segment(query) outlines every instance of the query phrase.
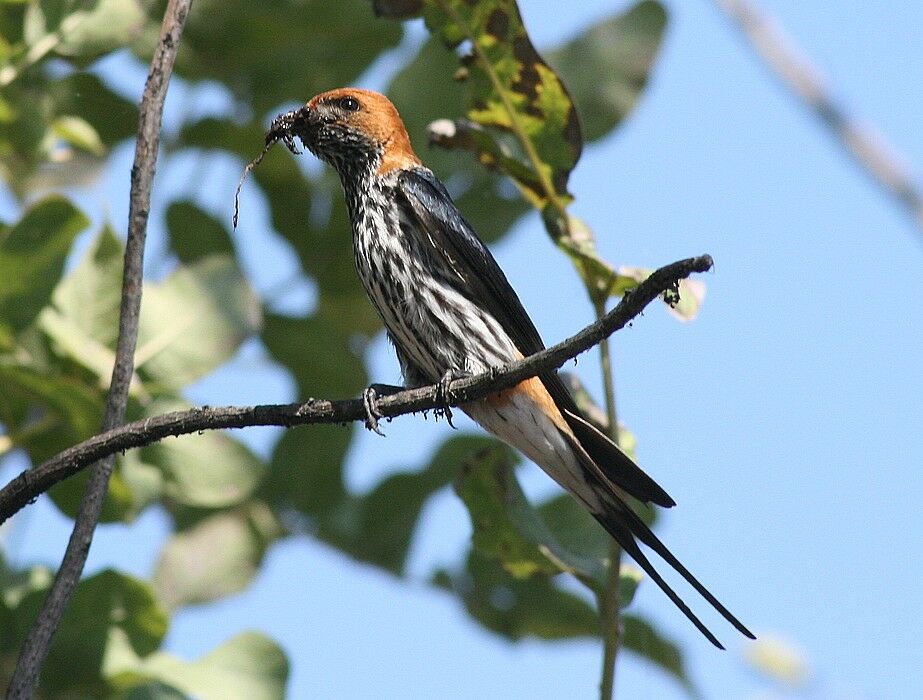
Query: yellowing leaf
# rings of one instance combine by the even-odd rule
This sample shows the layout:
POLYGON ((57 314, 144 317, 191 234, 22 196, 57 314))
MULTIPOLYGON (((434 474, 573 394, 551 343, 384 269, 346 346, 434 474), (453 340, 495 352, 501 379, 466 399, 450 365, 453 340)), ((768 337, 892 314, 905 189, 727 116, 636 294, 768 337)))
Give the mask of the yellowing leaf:
POLYGON ((810 677, 810 666, 803 651, 792 642, 776 635, 762 634, 759 639, 747 645, 746 658, 751 666, 761 673, 776 681, 792 687, 799 687, 804 685, 810 677))
POLYGON ((490 146, 481 151, 528 192, 535 192, 529 180, 541 182, 539 209, 553 199, 562 203, 568 202, 567 180, 582 151, 582 141, 579 120, 565 86, 532 45, 515 0, 488 0, 472 3, 461 0, 425 0, 424 15, 427 26, 452 49, 464 41, 470 42, 472 60, 463 59, 464 75, 469 85, 468 118, 481 126, 512 134, 520 151, 507 159, 494 159, 490 146), (517 162, 517 168, 504 167, 517 162))
POLYGON ((66 115, 56 118, 50 125, 52 133, 69 144, 98 156, 105 154, 105 148, 96 129, 85 120, 79 117, 71 115, 66 115))
POLYGON ((244 632, 196 660, 188 662, 166 652, 157 652, 141 658, 125 644, 108 661, 106 670, 109 682, 119 690, 128 691, 134 688, 150 688, 153 682, 159 693, 164 686, 202 700, 282 700, 285 696, 285 687, 288 675, 288 663, 283 651, 275 642, 257 632, 244 632))

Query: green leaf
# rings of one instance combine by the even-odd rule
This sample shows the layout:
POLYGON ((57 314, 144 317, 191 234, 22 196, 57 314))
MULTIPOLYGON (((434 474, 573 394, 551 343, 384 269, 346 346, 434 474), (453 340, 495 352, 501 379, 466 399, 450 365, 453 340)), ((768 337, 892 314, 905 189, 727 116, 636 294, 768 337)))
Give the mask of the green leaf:
MULTIPOLYGON (((561 547, 579 556, 592 560, 604 561, 607 569, 613 540, 582 505, 568 494, 563 494, 543 503, 536 510, 561 547)), ((621 608, 627 608, 631 603, 638 586, 644 575, 638 568, 627 562, 623 561, 620 567, 620 581, 619 604, 621 608)))
MULTIPOLYGON (((38 327, 48 338, 57 357, 72 361, 89 370, 97 377, 99 387, 104 390, 108 388, 115 359, 115 347, 118 331, 122 284, 123 245, 107 224, 100 232, 81 261, 57 286, 52 296, 53 305, 44 307, 38 319, 38 327)), ((129 389, 131 397, 145 400, 150 398, 138 375, 134 372, 129 389)))
POLYGON ((54 113, 58 115, 73 115, 84 120, 93 128, 104 146, 110 147, 136 134, 138 123, 138 108, 134 102, 114 92, 95 75, 84 72, 75 72, 48 83, 46 90, 54 105, 54 113))
POLYGON ((271 510, 263 503, 254 501, 232 510, 209 515, 173 535, 162 549, 152 580, 152 585, 160 601, 170 610, 188 604, 209 602, 243 590, 247 587, 255 575, 269 545, 281 535, 281 528, 271 510))
POLYGON ((550 640, 597 636, 599 632, 599 620, 596 612, 590 604, 578 596, 557 588, 551 579, 545 576, 535 576, 524 579, 515 578, 498 563, 472 551, 463 570, 455 575, 443 570, 434 574, 433 585, 452 591, 463 603, 469 614, 486 628, 511 640, 533 637, 550 640))
MULTIPOLYGON (((150 688, 153 681, 201 700, 280 700, 285 697, 285 687, 288 676, 288 664, 284 652, 275 642, 256 632, 244 632, 195 661, 186 662, 170 654, 159 652, 142 659, 132 654, 130 649, 123 649, 117 662, 110 665, 108 678, 111 684, 125 693, 138 688, 150 688)), ((172 698, 176 695, 122 694, 122 698, 172 698)))
POLYGON ((77 379, 46 372, 34 367, 0 362, 0 417, 15 445, 26 450, 33 462, 39 462, 76 443, 93 435, 98 429, 102 419, 103 401, 102 394, 91 389, 77 379))
POLYGON ((160 681, 140 681, 137 685, 133 685, 123 691, 112 696, 113 700, 193 700, 181 691, 160 681))
POLYGON ((2 552, 0 552, 0 627, 4 632, 0 637, 0 660, 6 655, 18 654, 19 649, 17 636, 13 633, 17 626, 16 619, 17 615, 16 608, 21 604, 22 600, 34 592, 47 590, 50 586, 54 575, 46 566, 32 566, 25 570, 14 570, 9 567, 2 552))
POLYGON ((548 62, 558 70, 568 87, 580 114, 584 138, 588 142, 601 138, 618 126, 634 107, 647 83, 651 69, 661 46, 667 19, 666 11, 660 3, 653 0, 643 0, 626 11, 615 14, 593 26, 558 49, 548 53, 548 62))
POLYGON ((136 366, 140 375, 160 383, 166 387, 177 389, 205 375, 232 357, 240 343, 261 325, 261 312, 258 300, 230 257, 218 255, 204 259, 193 265, 181 267, 162 283, 146 285, 140 319, 136 366))
POLYGON ((536 509, 538 514, 559 543, 570 550, 583 556, 602 560, 607 558, 612 544, 612 539, 583 506, 568 494, 562 494, 540 504, 536 509))
MULTIPOLYGON (((115 359, 115 351, 104 345, 89 335, 76 323, 51 307, 46 307, 38 317, 38 326, 52 342, 53 349, 58 357, 70 359, 92 372, 98 379, 98 386, 102 389, 107 389, 110 383, 115 359)), ((133 373, 129 391, 131 396, 148 398, 137 374, 133 373)), ((115 321, 118 317, 118 311, 108 320, 115 321)))
MULTIPOLYGON (((159 606, 147 584, 130 576, 111 570, 105 571, 81 581, 56 633, 42 672, 41 689, 54 698, 59 693, 74 697, 102 697, 107 693, 102 671, 114 646, 127 646, 142 657, 158 649, 167 629, 168 617, 159 606)), ((19 649, 45 597, 45 590, 29 593, 14 610, 14 628, 8 631, 19 649)))
POLYGON ((497 448, 481 452, 466 463, 456 482, 456 490, 469 510, 473 529, 473 546, 481 554, 498 561, 515 578, 527 578, 537 574, 552 575, 563 572, 571 573, 596 592, 604 586, 607 563, 604 557, 587 556, 570 551, 562 546, 526 499, 511 468, 511 451, 499 443, 497 448))
POLYGON ((686 667, 681 648, 674 642, 663 637, 661 633, 649 622, 634 615, 622 615, 622 632, 621 643, 624 648, 649 661, 676 679, 688 692, 694 696, 698 694, 686 667))
MULTIPOLYGON (((488 0, 472 4, 463 0, 425 0, 424 15, 427 25, 451 49, 468 39, 471 43, 473 60, 463 60, 462 74, 469 84, 468 118, 483 126, 514 134, 522 151, 519 161, 521 167, 532 171, 530 177, 544 183, 539 195, 513 172, 507 171, 534 205, 541 209, 554 197, 564 204, 570 199, 567 189, 568 176, 579 158, 583 143, 576 111, 563 83, 531 44, 515 0, 488 0)), ((494 162, 502 169, 505 160, 494 162)))
POLYGON ((56 118, 50 125, 51 132, 56 136, 71 145, 98 156, 105 154, 105 148, 98 133, 92 125, 82 118, 74 115, 64 115, 56 118))
POLYGON ((171 248, 183 263, 191 264, 212 254, 234 254, 234 248, 227 230, 223 224, 187 200, 171 202, 166 213, 167 227, 171 248))
MULTIPOLYGON (((115 469, 110 479, 108 490, 100 518, 101 523, 122 522, 129 523, 137 516, 144 504, 138 502, 131 484, 124 479, 120 469, 115 469)), ((85 469, 69 478, 60 482, 49 490, 49 496, 62 513, 72 519, 76 517, 90 478, 90 469, 85 469)))
POLYGON ((89 6, 63 16, 57 29, 60 39, 55 49, 58 54, 69 57, 92 58, 110 52, 127 44, 139 33, 146 21, 146 16, 139 0, 96 0, 89 6))
MULTIPOLYGON (((252 495, 266 471, 266 466, 250 450, 223 431, 211 430, 198 435, 186 435, 152 444, 139 450, 139 457, 145 464, 157 467, 163 474, 163 491, 166 496, 183 505, 206 508, 220 508, 240 503, 252 495)), ((189 404, 181 399, 164 397, 155 400, 144 407, 144 416, 152 416, 189 408, 189 404)))
MULTIPOLYGON (((163 283, 145 285, 136 356, 136 373, 157 388, 177 389, 211 371, 230 358, 244 339, 259 328, 261 317, 258 301, 230 256, 210 256, 187 267, 181 267, 163 283)), ((117 324, 121 294, 122 244, 109 227, 105 227, 80 263, 54 291, 54 305, 59 313, 49 310, 40 319, 41 327, 58 346, 59 351, 96 373, 104 387, 108 386, 118 329, 117 324)), ((147 397, 147 392, 138 380, 131 387, 133 395, 147 397)))
POLYGON ((0 96, 0 124, 4 124, 9 123, 15 120, 17 115, 15 108, 9 101, 0 96))
POLYGON ((337 511, 327 515, 318 527, 318 535, 357 559, 376 565, 398 575, 403 574, 407 556, 420 515, 427 500, 437 491, 450 484, 466 458, 477 452, 497 446, 494 438, 478 435, 457 435, 448 439, 440 446, 424 469, 416 472, 400 472, 386 478, 364 497, 347 499, 337 511))
POLYGON ((50 196, 29 207, 18 222, 0 234, 0 325, 6 325, 18 332, 31 323, 51 298, 52 291, 60 278, 68 254, 75 238, 89 223, 88 218, 63 197, 50 196))
POLYGON ((308 529, 316 530, 318 524, 343 507, 347 495, 343 479, 343 461, 352 436, 351 428, 332 426, 306 426, 286 430, 274 450, 266 478, 259 492, 260 496, 265 499, 276 509, 287 515, 300 515, 308 529))
POLYGON ((124 246, 111 227, 107 224, 101 230, 79 263, 61 282, 55 290, 53 296, 54 307, 85 334, 107 348, 114 349, 118 333, 118 316, 121 300, 122 277, 124 246))

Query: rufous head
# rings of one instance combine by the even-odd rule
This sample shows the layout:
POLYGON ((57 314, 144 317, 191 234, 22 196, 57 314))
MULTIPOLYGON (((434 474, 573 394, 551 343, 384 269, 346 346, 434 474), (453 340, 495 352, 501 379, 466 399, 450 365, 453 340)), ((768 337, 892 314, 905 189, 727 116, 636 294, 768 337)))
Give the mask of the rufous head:
POLYGON ((397 110, 387 97, 377 92, 358 88, 339 88, 322 93, 314 97, 300 110, 294 113, 294 132, 312 153, 334 166, 343 178, 362 173, 384 174, 394 169, 411 167, 421 164, 412 148, 406 129, 397 110))

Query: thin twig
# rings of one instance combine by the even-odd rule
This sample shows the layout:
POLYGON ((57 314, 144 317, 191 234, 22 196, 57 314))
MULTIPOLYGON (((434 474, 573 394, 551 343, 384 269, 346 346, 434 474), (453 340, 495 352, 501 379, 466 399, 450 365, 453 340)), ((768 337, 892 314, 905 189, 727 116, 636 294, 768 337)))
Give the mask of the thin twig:
POLYGON ((797 49, 778 24, 748 0, 715 0, 717 5, 741 30, 757 54, 761 57, 782 83, 803 100, 848 153, 860 164, 875 181, 897 199, 923 231, 923 192, 895 155, 892 148, 884 144, 881 137, 872 133, 849 115, 830 92, 819 72, 797 49))
MULTIPOLYGON (((181 35, 192 0, 170 0, 166 8, 159 42, 156 47, 140 104, 138 134, 134 163, 132 169, 128 228, 116 355, 103 423, 103 431, 110 430, 123 423, 134 366, 133 357, 137 338, 142 286, 143 256, 152 187, 159 145, 163 106, 181 35)), ((113 454, 107 454, 93 469, 60 567, 40 612, 23 645, 7 693, 8 700, 24 700, 33 697, 50 644, 81 575, 106 496, 115 458, 113 454)))
MULTIPOLYGON (((57 483, 75 474, 93 462, 109 455, 150 444, 164 438, 207 430, 271 425, 288 427, 309 424, 338 424, 367 418, 362 399, 336 401, 312 399, 304 403, 242 407, 199 408, 166 414, 130 423, 89 439, 61 453, 42 464, 17 476, 0 491, 0 524, 57 483)), ((526 379, 562 365, 626 325, 643 311, 646 306, 678 281, 696 272, 706 272, 713 267, 712 257, 705 255, 679 261, 659 269, 622 299, 612 311, 564 342, 499 369, 453 381, 448 390, 452 405, 463 404, 513 386, 526 379)), ((444 393, 437 385, 403 391, 380 398, 377 407, 384 418, 445 406, 444 393)))
MULTIPOLYGON (((621 548, 614 539, 610 545, 609 568, 607 573, 606 586, 599 599, 599 605, 603 642, 603 662, 600 686, 600 700, 611 700, 614 696, 615 671, 620 644, 620 579, 621 548)), ((618 418, 609 337, 600 340, 600 361, 603 378, 607 419, 610 437, 618 447, 619 443, 618 418)), ((599 294, 593 301, 597 320, 605 315, 605 299, 599 294)))

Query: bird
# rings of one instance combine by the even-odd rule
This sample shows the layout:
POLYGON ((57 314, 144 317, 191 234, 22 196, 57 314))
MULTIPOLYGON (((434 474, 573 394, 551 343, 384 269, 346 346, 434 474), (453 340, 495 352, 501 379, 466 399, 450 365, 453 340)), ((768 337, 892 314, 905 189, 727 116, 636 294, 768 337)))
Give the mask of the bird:
MULTIPOLYGON (((453 378, 489 371, 545 349, 540 334, 493 255, 459 211, 445 186, 415 153, 399 112, 386 95, 352 86, 319 93, 300 108, 276 117, 266 137, 266 147, 281 139, 292 152, 296 136, 311 153, 337 170, 346 199, 358 276, 387 331, 408 388, 436 384, 446 389, 453 378)), ((641 548, 642 544, 660 556, 742 634, 754 640, 754 635, 679 561, 630 506, 625 493, 643 502, 669 508, 676 502, 622 450, 582 414, 557 372, 553 369, 489 397, 459 406, 477 424, 526 455, 587 510, 710 642, 721 649, 725 648, 659 573, 641 548)), ((377 384, 366 393, 367 411, 374 415, 377 384)))

